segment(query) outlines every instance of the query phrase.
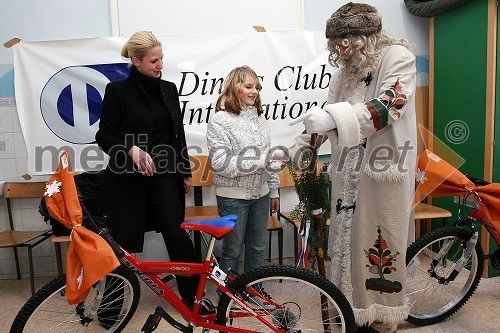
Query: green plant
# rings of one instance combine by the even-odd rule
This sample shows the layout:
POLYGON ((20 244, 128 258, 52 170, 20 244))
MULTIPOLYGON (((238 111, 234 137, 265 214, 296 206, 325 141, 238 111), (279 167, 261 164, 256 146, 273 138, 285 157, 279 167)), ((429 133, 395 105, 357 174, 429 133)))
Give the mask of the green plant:
MULTIPOLYGON (((301 231, 305 228, 306 223, 310 222, 310 229, 308 241, 310 248, 315 249, 321 249, 325 260, 329 260, 327 253, 328 242, 327 221, 331 217, 330 182, 328 168, 329 162, 324 164, 314 172, 309 171, 309 165, 311 162, 311 154, 304 153, 300 161, 300 165, 295 165, 291 160, 289 164, 289 169, 295 184, 295 189, 299 199, 299 203, 295 206, 290 215, 291 220, 296 220, 301 222, 301 231), (312 211, 322 209, 322 215, 317 218, 320 224, 318 227, 317 223, 312 211), (319 226, 323 232, 319 232, 319 226)), ((310 261, 317 259, 317 252, 312 250, 309 256, 310 261)))

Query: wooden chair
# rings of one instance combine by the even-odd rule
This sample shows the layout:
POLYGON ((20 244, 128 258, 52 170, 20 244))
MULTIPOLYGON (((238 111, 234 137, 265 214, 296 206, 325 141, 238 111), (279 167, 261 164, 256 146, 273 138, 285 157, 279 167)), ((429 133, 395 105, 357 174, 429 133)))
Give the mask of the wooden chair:
POLYGON ((447 218, 452 216, 451 212, 445 209, 431 205, 426 203, 420 202, 415 208, 415 238, 418 239, 422 234, 430 231, 431 227, 430 223, 421 224, 422 221, 429 221, 433 219, 439 218, 443 218, 443 226, 445 225, 447 218))
POLYGON ((208 205, 204 206, 203 197, 203 187, 210 187, 214 186, 213 179, 213 169, 209 157, 205 155, 199 155, 195 156, 190 156, 190 160, 192 173, 192 185, 194 200, 194 206, 186 207, 185 216, 186 214, 186 219, 207 219, 219 217, 216 205, 208 205))
POLYGON ((60 277, 63 273, 62 264, 62 256, 61 243, 66 242, 70 242, 70 236, 57 236, 53 235, 52 237, 51 235, 51 240, 54 244, 55 248, 56 261, 58 274, 60 277))
MULTIPOLYGON (((295 261, 297 260, 298 252, 297 254, 298 248, 298 238, 297 231, 300 227, 300 221, 291 219, 290 212, 279 209, 277 213, 277 218, 280 222, 280 225, 282 219, 287 222, 293 225, 294 229, 294 253, 295 261)), ((285 168, 278 173, 280 180, 280 191, 285 188, 294 188, 295 184, 293 179, 289 171, 288 167, 285 168)), ((271 242, 268 247, 271 248, 271 242)))
POLYGON ((272 243, 272 234, 275 230, 276 231, 278 235, 278 251, 279 255, 278 256, 279 264, 283 264, 283 230, 284 228, 282 223, 278 220, 277 216, 270 214, 269 218, 268 219, 268 224, 267 229, 269 233, 268 255, 268 259, 269 263, 271 259, 272 243))
MULTIPOLYGON (((185 220, 199 220, 215 218, 219 217, 218 211, 216 205, 204 205, 203 198, 203 187, 210 187, 214 186, 213 179, 213 171, 209 157, 205 155, 199 155, 195 156, 190 156, 190 160, 192 175, 192 186, 194 201, 194 206, 186 207, 185 214, 185 220)), ((196 231, 194 233, 194 240, 195 250, 200 260, 201 260, 201 236, 200 232, 196 231)))
MULTIPOLYGON (((12 247, 14 251, 15 263, 16 264, 17 278, 21 280, 21 275, 17 248, 22 247, 27 248, 31 288, 32 295, 35 293, 33 260, 32 249, 37 245, 52 236, 52 230, 32 231, 23 231, 15 230, 11 204, 11 199, 18 198, 41 198, 45 191, 45 182, 7 182, 4 184, 3 195, 7 202, 8 214, 10 229, 0 232, 0 248, 12 247)), ((43 221, 41 215, 39 220, 43 221)))

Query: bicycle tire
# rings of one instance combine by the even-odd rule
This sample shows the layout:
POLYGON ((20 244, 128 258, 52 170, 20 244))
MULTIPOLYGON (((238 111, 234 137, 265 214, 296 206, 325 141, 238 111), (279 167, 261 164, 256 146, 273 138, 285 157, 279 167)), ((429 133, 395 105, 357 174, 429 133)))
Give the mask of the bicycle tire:
POLYGON ((66 279, 65 275, 60 276, 45 285, 28 300, 18 313, 10 329, 10 333, 35 332, 70 332, 74 331, 83 332, 97 332, 101 331, 120 332, 128 323, 135 312, 140 298, 140 286, 137 276, 127 268, 120 266, 94 285, 86 300, 80 304, 68 305, 65 292, 66 286, 66 279), (88 315, 89 310, 92 305, 97 312, 91 321, 88 315), (88 326, 83 325, 89 319, 88 326), (103 290, 102 296, 98 293, 103 290), (115 305, 119 304, 119 308, 115 305))
POLYGON ((412 324, 423 326, 440 322, 456 313, 470 298, 475 291, 480 281, 484 266, 484 259, 483 250, 478 242, 463 268, 455 279, 447 284, 442 280, 448 278, 456 263, 463 253, 464 246, 471 237, 470 232, 457 227, 446 227, 431 231, 417 240, 408 248, 406 257, 407 275, 406 295, 410 303, 410 314, 406 320, 412 324), (436 276, 431 276, 431 266, 432 256, 441 250, 445 241, 451 241, 455 243, 448 251, 446 255, 447 260, 439 262, 435 268, 436 276))
MULTIPOLYGON (((352 309, 347 299, 333 283, 313 271, 285 265, 275 265, 271 266, 264 266, 247 273, 241 275, 228 284, 228 288, 240 294, 250 286, 260 286, 265 294, 284 307, 278 308, 263 304, 263 299, 256 299, 251 295, 247 304, 254 310, 259 310, 272 326, 288 332, 355 332, 355 321, 352 309), (322 312, 325 308, 320 296, 324 296, 328 303, 328 324, 323 321, 322 312)), ((274 332, 266 326, 254 316, 248 315, 248 312, 240 308, 237 303, 224 293, 219 300, 217 312, 217 323, 226 326, 243 328, 257 332, 274 332), (243 315, 238 317, 238 312, 243 315)))

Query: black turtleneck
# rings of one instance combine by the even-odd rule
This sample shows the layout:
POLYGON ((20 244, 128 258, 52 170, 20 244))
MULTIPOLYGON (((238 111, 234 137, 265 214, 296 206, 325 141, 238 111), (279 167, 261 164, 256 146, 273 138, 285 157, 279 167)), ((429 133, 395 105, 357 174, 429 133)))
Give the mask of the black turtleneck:
MULTIPOLYGON (((160 78, 155 78, 147 76, 141 73, 132 65, 130 76, 139 83, 144 90, 152 110, 153 120, 153 125, 152 136, 148 141, 148 151, 155 160, 157 169, 165 167, 165 162, 159 163, 158 159, 159 155, 163 155, 162 158, 168 157, 164 154, 172 155, 173 150, 160 149, 162 150, 160 152, 152 149, 159 146, 163 147, 167 145, 173 147, 173 138, 172 121, 170 113, 162 98, 160 88, 160 78)), ((174 161, 173 156, 167 156, 170 157, 170 161, 174 161)))

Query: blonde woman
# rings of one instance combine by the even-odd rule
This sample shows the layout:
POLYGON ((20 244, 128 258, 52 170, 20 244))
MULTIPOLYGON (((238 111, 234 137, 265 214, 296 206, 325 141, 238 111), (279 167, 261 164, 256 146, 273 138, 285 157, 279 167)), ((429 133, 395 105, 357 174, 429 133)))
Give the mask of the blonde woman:
MULTIPOLYGON (((197 262, 193 244, 187 234, 180 226, 184 218, 185 193, 189 192, 191 181, 191 173, 187 154, 185 136, 177 89, 174 83, 161 79, 163 67, 163 56, 162 43, 151 32, 141 31, 133 34, 123 47, 122 56, 131 61, 130 75, 123 81, 109 83, 106 88, 101 111, 99 129, 96 135, 97 144, 110 156, 101 196, 100 211, 107 215, 107 225, 115 240, 130 252, 143 252, 144 232, 153 230, 162 234, 171 261, 197 262)), ((186 304, 191 305, 194 300, 198 279, 178 276, 177 280, 179 291, 186 304)))

